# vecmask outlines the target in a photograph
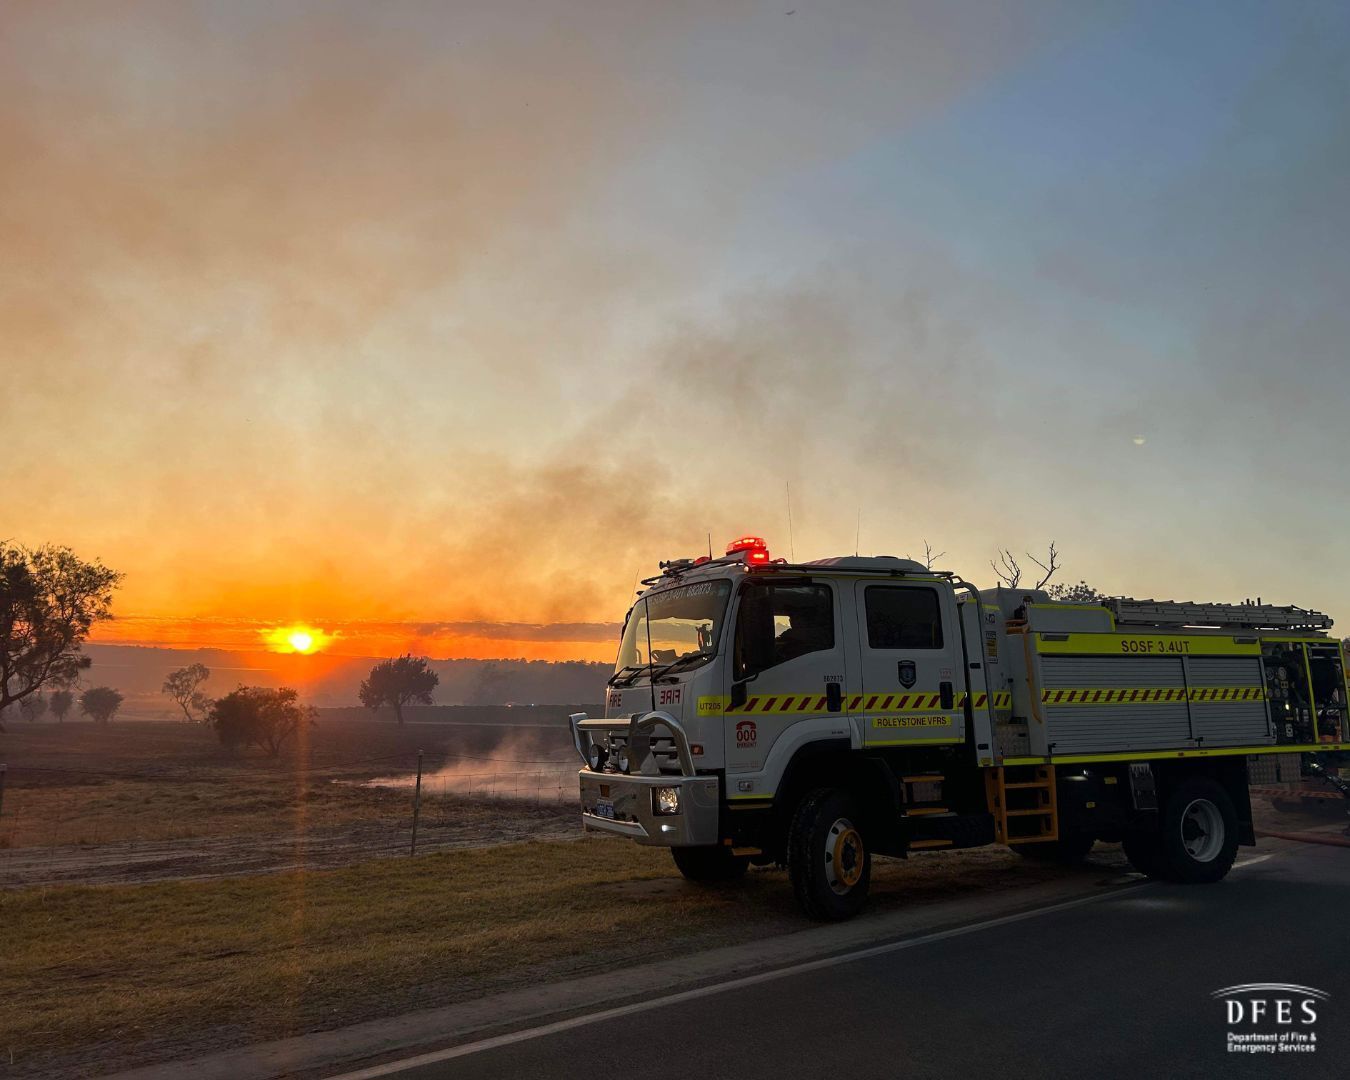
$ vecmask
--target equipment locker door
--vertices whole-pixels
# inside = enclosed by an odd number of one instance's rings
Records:
[[[861,693],[849,700],[849,712],[860,718],[866,745],[929,745],[963,742],[965,685],[960,633],[953,590],[937,584],[861,581],[856,583],[856,614],[861,657]]]

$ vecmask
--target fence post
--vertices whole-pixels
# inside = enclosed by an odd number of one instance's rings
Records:
[[[414,800],[410,857],[416,854],[417,831],[420,809],[420,800],[422,780],[423,751],[419,750],[417,754],[417,771]]]

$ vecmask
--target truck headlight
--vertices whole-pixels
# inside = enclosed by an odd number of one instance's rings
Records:
[[[629,748],[625,745],[618,750],[616,756],[616,764],[620,771],[626,774],[630,772],[631,761]]]
[[[679,789],[675,787],[662,787],[653,789],[653,812],[657,815],[675,815],[680,813],[680,804]]]
[[[607,752],[605,748],[599,744],[592,742],[588,748],[587,753],[588,764],[591,770],[598,772],[602,770],[607,758]]]

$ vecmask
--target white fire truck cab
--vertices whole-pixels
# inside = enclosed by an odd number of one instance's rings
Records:
[[[746,536],[728,546],[726,557],[665,562],[629,610],[602,717],[570,716],[573,741],[586,766],[579,774],[583,824],[668,848],[686,879],[702,882],[736,879],[752,863],[785,865],[802,909],[817,919],[851,918],[866,902],[872,856],[1003,843],[1026,856],[1071,861],[1083,858],[1096,840],[1121,841],[1132,864],[1147,875],[1186,882],[1217,882],[1233,864],[1238,844],[1254,844],[1248,789],[1249,767],[1347,750],[1345,658],[1327,617],[1315,611],[1261,604],[1188,604],[1112,598],[1093,604],[1057,603],[1036,589],[979,589],[952,574],[894,557],[843,557],[796,564],[771,559],[763,540]]]

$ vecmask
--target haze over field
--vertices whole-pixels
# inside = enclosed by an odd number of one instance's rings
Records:
[[[946,550],[945,564],[983,582],[996,545],[1064,550],[1067,577],[1131,595],[1304,603],[1350,621],[1346,489],[1350,236],[1350,9],[1338,4],[876,4],[504,2],[487,5],[335,2],[104,3],[8,3],[0,15],[0,431],[1,536],[29,544],[59,541],[128,574],[100,641],[246,650],[291,623],[328,630],[333,654],[609,659],[636,574],[750,531],[789,553],[785,485],[791,484],[792,552],[801,559],[854,551],[881,553]]]
[[[182,720],[182,714],[160,689],[169,673],[192,663],[202,663],[211,673],[201,688],[211,697],[220,697],[239,685],[296,687],[306,703],[324,707],[356,708],[357,689],[375,661],[372,657],[282,654],[263,650],[184,649],[96,644],[86,646],[95,680],[114,684],[127,696],[126,714]],[[429,662],[439,679],[434,701],[442,705],[526,704],[569,705],[599,701],[610,665],[576,661],[551,661],[450,659]],[[393,721],[393,710],[385,708],[376,713],[379,719]],[[563,725],[566,709],[555,713],[559,725]]]

